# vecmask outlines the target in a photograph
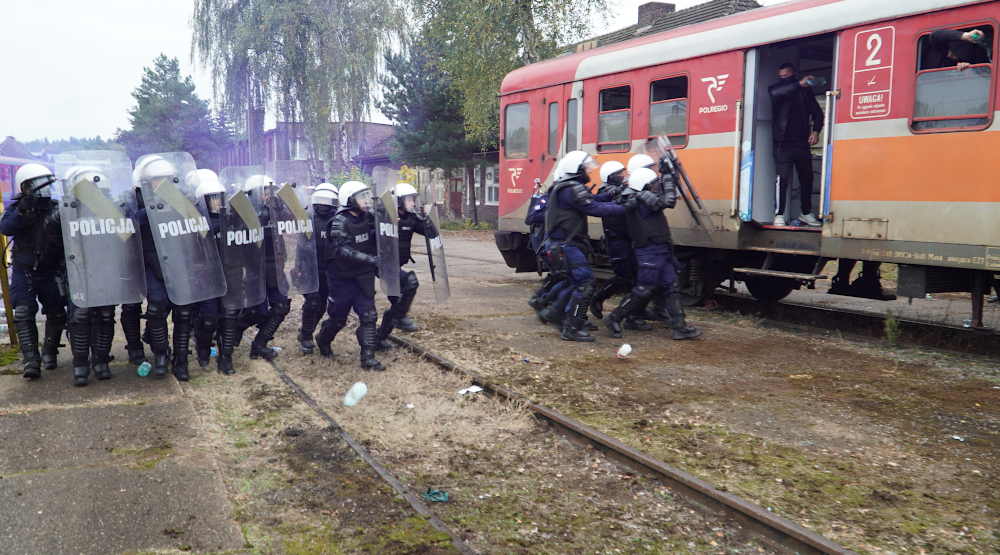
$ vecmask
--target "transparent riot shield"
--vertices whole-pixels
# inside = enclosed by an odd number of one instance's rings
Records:
[[[273,241],[279,292],[289,296],[303,295],[316,292],[320,289],[316,245],[317,236],[313,228],[312,208],[309,195],[310,175],[307,161],[275,161],[268,165],[267,173],[274,181],[266,195]]]
[[[145,155],[136,161],[136,171],[159,263],[169,299],[173,304],[184,305],[223,296],[226,292],[226,282],[210,222],[197,208],[196,190],[199,183],[194,160],[188,152]]]
[[[398,219],[397,202],[394,194],[394,190],[397,178],[397,170],[380,166],[373,169],[373,180],[375,192],[373,205],[378,253],[378,275],[380,279],[380,289],[388,296],[400,296],[400,283],[399,279],[400,267],[398,237]]]
[[[710,236],[716,229],[710,215],[695,189],[681,163],[669,139],[665,135],[649,140],[646,144],[646,152],[655,159],[665,159],[669,165],[677,187],[678,194],[686,205],[691,217],[691,230],[693,238],[692,244],[710,245],[712,242]]]
[[[421,189],[420,194],[426,213],[426,218],[424,222],[424,234],[434,291],[437,302],[446,302],[450,297],[450,290],[439,220],[435,185],[432,183],[424,185]]]
[[[246,182],[253,176],[264,174],[261,166],[224,167],[219,174],[221,183],[226,190],[220,215],[221,230],[219,245],[220,255],[227,286],[226,294],[221,298],[224,308],[234,310],[252,307],[262,303],[266,297],[264,230],[254,206],[243,189]]]
[[[86,308],[141,302],[147,295],[135,193],[132,184],[132,164],[122,151],[74,151],[58,155],[56,159],[56,174],[62,184],[59,205],[70,298],[75,305]]]

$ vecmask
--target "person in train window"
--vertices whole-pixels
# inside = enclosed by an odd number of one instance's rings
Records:
[[[773,152],[776,168],[776,215],[773,226],[785,227],[786,203],[793,177],[793,169],[798,173],[801,191],[801,215],[798,219],[808,226],[817,227],[823,225],[812,213],[813,174],[811,148],[817,144],[824,120],[824,115],[812,92],[809,80],[815,78],[810,74],[799,79],[795,66],[789,62],[779,67],[779,82],[769,87],[768,92],[772,103],[773,119]]]
[[[989,54],[990,48],[984,32],[978,28],[967,32],[949,29],[939,29],[932,32],[929,37],[931,48],[925,69],[956,67],[960,71],[964,70],[974,64],[989,63]]]

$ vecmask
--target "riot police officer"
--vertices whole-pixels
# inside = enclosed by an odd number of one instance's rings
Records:
[[[614,215],[602,218],[602,225],[604,233],[604,244],[614,276],[604,282],[595,294],[590,305],[590,311],[599,320],[603,320],[603,302],[622,289],[630,289],[634,281],[638,266],[628,233],[627,217],[623,215]],[[602,165],[600,172],[602,184],[597,193],[617,197],[626,186],[624,184],[625,166],[616,161],[609,161]],[[623,328],[649,332],[653,327],[641,320],[628,316],[623,322]]]
[[[610,202],[604,202],[593,195],[587,185],[590,180],[589,173],[599,168],[597,163],[584,151],[574,151],[567,154],[559,164],[564,178],[554,185],[551,192],[546,215],[547,248],[554,267],[568,272],[570,284],[573,288],[572,296],[566,311],[566,318],[561,336],[562,340],[589,342],[595,341],[595,337],[581,329],[587,321],[586,315],[596,289],[596,282],[587,257],[591,250],[588,232],[587,216],[602,217],[626,213],[634,204],[628,207]]]
[[[539,194],[540,180],[536,179],[535,192],[531,198],[525,220],[525,224],[529,226],[532,249],[549,270],[542,282],[541,286],[535,290],[528,303],[535,311],[542,323],[549,323],[548,319],[552,320],[553,326],[557,323],[560,330],[565,318],[564,314],[565,304],[560,304],[555,301],[562,299],[568,302],[568,297],[571,292],[566,272],[553,270],[552,265],[545,247],[546,238],[545,229],[545,217],[549,196],[547,191]]]
[[[45,221],[57,208],[52,198],[50,186],[56,179],[52,172],[42,164],[30,163],[18,168],[14,182],[20,192],[14,197],[12,205],[4,211],[0,226],[0,233],[13,238],[12,252],[13,262],[12,280],[10,286],[10,300],[14,308],[14,323],[23,358],[23,377],[34,379],[41,377],[41,367],[52,369],[56,368],[59,343],[67,322],[66,298],[61,275],[64,255],[62,244],[52,237],[52,225],[47,226]],[[38,335],[35,319],[39,301],[46,318],[44,342],[39,354]]]
[[[210,362],[213,340],[217,332],[221,315],[221,298],[212,298],[184,307],[177,307],[174,312],[183,311],[191,311],[197,314],[196,322],[192,314],[179,330],[176,319],[174,326],[174,353],[173,372],[179,381],[186,381],[190,378],[187,363],[189,338],[193,331],[195,342],[196,358],[200,367],[205,368]],[[204,203],[204,212],[208,216],[213,235],[221,252],[221,209],[225,190],[214,171],[206,169],[198,169],[198,184],[195,195],[198,200]],[[219,371],[225,374],[225,361],[217,358],[217,364]]]
[[[408,332],[418,331],[418,329],[407,316],[420,284],[414,271],[399,270],[400,296],[390,295],[388,298],[392,305],[383,315],[382,322],[377,331],[377,350],[391,349],[392,345],[387,338],[395,327]],[[416,189],[407,183],[396,183],[394,193],[397,200],[398,224],[399,265],[402,266],[411,261],[411,241],[414,233],[425,235],[424,220]]]
[[[314,230],[318,233],[318,239],[315,244],[316,248],[317,266],[322,269],[326,263],[329,226],[339,204],[337,188],[330,183],[322,183],[316,188],[311,197],[311,202],[313,206]],[[297,338],[304,354],[312,354],[315,348],[314,335],[317,325],[326,311],[329,295],[326,278],[321,276],[319,283],[320,288],[318,292],[305,294],[302,310],[302,322]]]
[[[375,271],[378,265],[374,219],[370,212],[373,202],[372,192],[365,184],[355,181],[349,181],[341,186],[339,192],[340,207],[330,224],[327,249],[326,269],[329,297],[328,318],[324,320],[316,337],[316,344],[322,356],[333,357],[331,344],[337,333],[346,326],[346,321],[349,311],[353,308],[361,321],[356,334],[361,348],[360,362],[363,369],[377,371],[385,371],[385,366],[375,359],[377,310],[374,303],[375,287]]]
[[[268,345],[287,315],[290,311],[290,299],[280,291],[278,280],[283,277],[277,270],[274,245],[275,223],[272,219],[265,195],[273,182],[267,175],[257,175],[247,180],[245,191],[252,197],[263,201],[258,206],[260,222],[264,226],[265,262],[267,297],[263,303],[244,311],[241,317],[241,327],[246,328],[254,324],[259,330],[251,344],[250,359],[274,360],[279,353]]]
[[[630,174],[628,189],[622,192],[631,203],[633,198],[638,200],[638,210],[630,212],[627,217],[629,232],[639,265],[636,287],[624,297],[617,308],[605,317],[604,323],[612,337],[622,337],[621,321],[628,316],[637,316],[656,294],[664,295],[671,312],[675,315],[673,322],[673,336],[675,340],[692,339],[701,336],[702,332],[686,324],[674,262],[675,258],[668,224],[663,209],[675,207],[676,201],[676,188],[671,174],[667,172],[661,177],[649,168],[643,167]]]

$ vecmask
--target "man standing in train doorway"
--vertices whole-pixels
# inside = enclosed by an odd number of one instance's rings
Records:
[[[768,91],[772,103],[774,155],[777,176],[776,189],[776,215],[773,226],[785,227],[786,204],[793,178],[793,169],[797,172],[800,184],[801,215],[798,219],[806,225],[819,228],[822,224],[812,213],[813,174],[811,148],[818,143],[824,120],[824,115],[812,92],[810,81],[815,78],[811,75],[798,78],[795,66],[789,62],[779,67],[779,82],[769,87]]]

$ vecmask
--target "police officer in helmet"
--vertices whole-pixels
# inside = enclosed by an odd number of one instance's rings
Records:
[[[326,262],[329,225],[339,205],[338,191],[336,187],[328,183],[321,183],[314,191],[311,197],[311,201],[313,208],[314,230],[319,234],[316,243],[317,268],[323,268]],[[321,275],[319,282],[319,291],[304,295],[304,301],[302,309],[302,323],[297,338],[303,353],[310,354],[314,352],[315,347],[314,336],[315,330],[327,308],[329,293],[327,279]]]
[[[56,203],[52,200],[50,185],[57,180],[52,172],[42,164],[30,163],[19,168],[15,175],[14,184],[20,192],[14,196],[12,205],[4,211],[0,226],[0,233],[13,238],[12,252],[13,268],[10,289],[10,301],[14,308],[14,323],[23,358],[23,377],[34,379],[41,377],[41,368],[56,369],[59,343],[67,322],[66,297],[61,275],[64,258],[63,244],[59,241],[59,222],[45,222],[50,215],[57,212]],[[35,320],[39,301],[46,318],[44,341],[39,353],[39,338]]]
[[[408,332],[419,331],[407,315],[418,289],[419,285],[415,272],[401,269],[399,275],[401,294],[397,296],[388,296],[392,306],[383,315],[382,322],[377,331],[377,350],[385,350],[393,347],[387,338],[395,327]],[[411,241],[414,233],[425,234],[424,220],[416,189],[407,183],[396,183],[395,193],[399,218],[398,225],[399,262],[401,267],[411,261]]]
[[[360,362],[363,369],[377,371],[385,371],[385,366],[375,359],[377,310],[374,303],[375,287],[375,272],[378,265],[374,218],[370,211],[373,204],[372,192],[365,183],[350,181],[343,184],[339,190],[340,207],[330,224],[328,237],[326,267],[329,296],[328,318],[323,321],[315,340],[321,355],[327,357],[333,357],[331,344],[337,333],[346,326],[346,321],[349,311],[353,308],[361,323],[356,333],[361,349]]]

